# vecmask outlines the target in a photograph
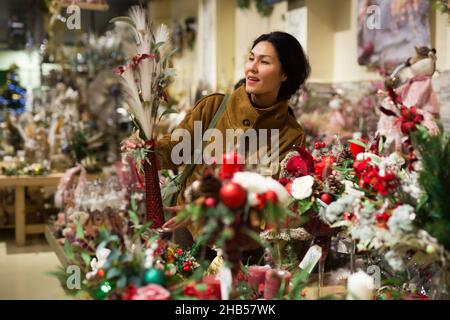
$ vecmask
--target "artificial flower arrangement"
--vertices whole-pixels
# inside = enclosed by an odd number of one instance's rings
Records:
[[[137,130],[130,139],[124,142],[123,151],[136,159],[137,168],[144,167],[147,210],[147,219],[152,222],[152,228],[159,228],[164,222],[164,216],[155,151],[155,140],[157,136],[157,124],[158,116],[165,114],[160,112],[161,107],[167,106],[165,90],[174,74],[174,70],[168,67],[170,57],[175,51],[168,52],[169,31],[165,25],[161,25],[155,33],[150,27],[145,10],[139,6],[132,6],[129,12],[129,16],[113,18],[112,22],[123,22],[128,24],[134,32],[136,43],[136,53],[128,64],[117,68],[117,72],[121,80],[123,91],[123,97],[129,108],[128,110]],[[172,112],[166,108],[166,112]]]
[[[319,215],[334,228],[338,228],[356,241],[358,252],[377,253],[387,262],[385,274],[395,274],[407,270],[418,275],[416,279],[403,279],[403,286],[397,287],[398,296],[411,295],[423,290],[435,298],[444,296],[448,285],[446,280],[448,260],[448,210],[444,195],[448,191],[450,151],[450,139],[424,111],[419,111],[413,106],[405,106],[392,88],[388,86],[384,105],[380,109],[390,120],[393,125],[387,136],[380,135],[370,144],[360,141],[352,141],[355,159],[344,168],[335,165],[331,168],[345,187],[342,193],[320,209]],[[395,152],[383,156],[383,146],[386,141],[393,141],[392,136],[400,142]],[[435,278],[429,275],[434,270]]]
[[[44,161],[40,163],[36,163],[28,164],[24,161],[15,163],[15,162],[7,164],[2,166],[1,169],[2,174],[9,176],[19,175],[40,176],[45,175],[49,173],[50,167],[48,161],[44,160]]]
[[[149,223],[142,224],[137,214],[138,207],[136,199],[132,197],[127,217],[123,217],[123,223],[126,227],[119,232],[110,229],[105,225],[101,225],[94,240],[89,240],[81,228],[77,228],[77,232],[73,241],[65,240],[64,249],[69,260],[80,267],[84,278],[81,288],[73,291],[64,286],[68,294],[85,299],[155,300],[164,300],[173,299],[180,295],[181,289],[178,288],[183,281],[192,275],[199,265],[189,250],[184,249],[162,237],[160,233],[149,228]],[[63,284],[67,283],[67,273],[63,270],[55,273]]]

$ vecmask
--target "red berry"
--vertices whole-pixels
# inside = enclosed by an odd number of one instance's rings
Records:
[[[209,197],[205,199],[205,204],[206,206],[212,208],[210,207],[215,207],[216,205],[216,200],[213,198],[211,197]]]
[[[179,255],[183,254],[184,250],[180,248],[177,248],[176,251],[177,254]]]
[[[97,274],[99,277],[103,277],[105,273],[106,272],[102,269],[100,269],[97,271]]]

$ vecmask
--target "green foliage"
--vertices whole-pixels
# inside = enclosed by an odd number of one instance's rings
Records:
[[[419,152],[423,168],[419,175],[419,182],[425,193],[417,208],[417,221],[422,224],[425,230],[435,237],[448,249],[450,248],[450,201],[447,200],[450,193],[450,136],[445,132],[440,124],[440,133],[434,136],[428,134],[426,130],[419,128],[412,136],[412,141],[415,149]]]

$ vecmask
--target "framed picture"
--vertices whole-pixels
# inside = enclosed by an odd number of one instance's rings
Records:
[[[430,6],[429,0],[358,0],[357,29],[358,27],[358,63],[374,69],[390,70],[400,63],[404,62],[415,53],[414,46],[430,46],[429,6]]]

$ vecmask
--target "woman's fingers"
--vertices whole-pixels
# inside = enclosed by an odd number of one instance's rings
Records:
[[[189,219],[185,219],[181,221],[177,221],[177,217],[176,216],[172,218],[165,222],[161,228],[164,229],[173,231],[174,230],[184,227],[189,223]]]

